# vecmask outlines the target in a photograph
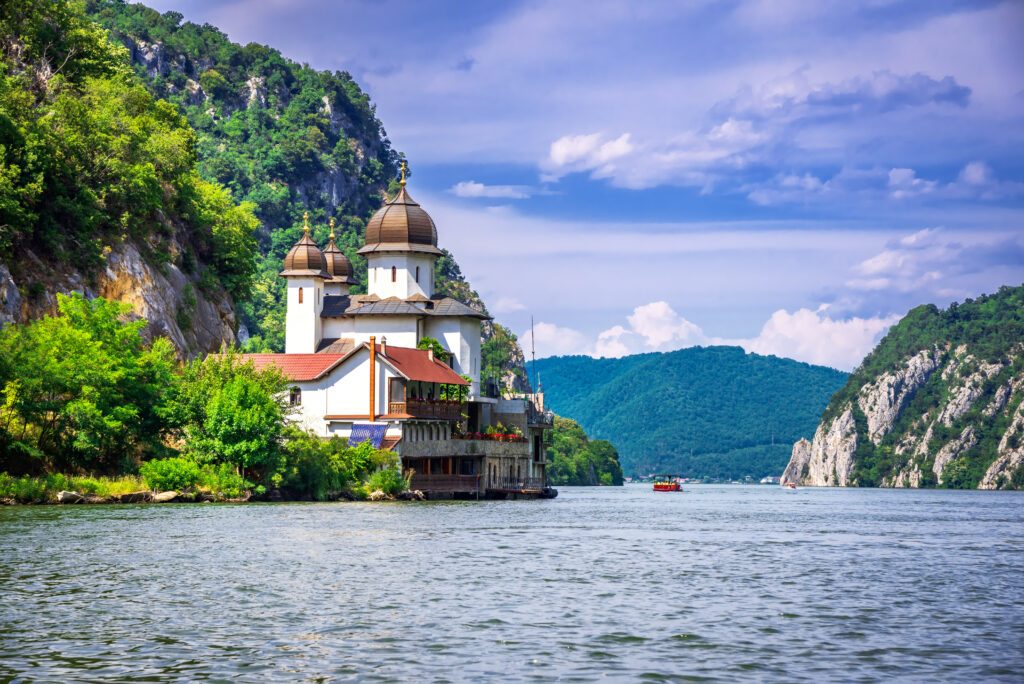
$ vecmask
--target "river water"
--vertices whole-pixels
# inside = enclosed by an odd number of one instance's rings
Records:
[[[1017,493],[816,489],[787,490],[769,486],[692,486],[684,493],[652,493],[646,485],[620,488],[564,488],[554,501],[33,507],[0,509],[0,681],[288,681],[459,681],[489,679],[533,681],[736,681],[1017,680],[1024,671],[1024,496]]]

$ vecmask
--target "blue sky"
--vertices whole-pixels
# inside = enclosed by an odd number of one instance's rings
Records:
[[[850,370],[908,307],[927,302],[941,304],[1024,281],[1024,3],[872,0],[861,2],[735,0],[728,2],[333,2],[329,0],[157,0],[147,4],[216,25],[237,42],[263,42],[319,69],[347,69],[370,94],[395,148],[407,154],[412,170],[410,192],[436,219],[442,245],[451,249],[496,316],[526,339],[533,313],[538,355],[581,353],[615,355],[719,342]]]

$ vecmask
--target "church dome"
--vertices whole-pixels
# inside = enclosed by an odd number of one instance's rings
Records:
[[[280,275],[285,276],[312,276],[325,278],[330,277],[326,269],[326,259],[324,254],[310,237],[307,213],[304,217],[305,224],[303,236],[291,249],[284,258],[284,269]]]
[[[323,255],[325,259],[325,269],[330,276],[329,282],[350,284],[355,284],[351,263],[345,254],[337,246],[335,242],[334,225],[334,220],[332,217],[330,238],[327,246],[323,251]]]
[[[360,254],[384,251],[408,251],[441,254],[437,246],[437,233],[435,224],[429,214],[417,204],[405,190],[404,172],[400,190],[394,199],[390,200],[371,217],[366,227],[364,247],[359,250]]]

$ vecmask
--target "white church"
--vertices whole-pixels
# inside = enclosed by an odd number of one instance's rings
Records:
[[[328,244],[322,251],[309,235],[308,219],[303,236],[286,255],[280,276],[287,280],[286,353],[241,355],[257,367],[277,366],[291,383],[290,401],[294,409],[292,419],[321,437],[340,436],[353,444],[367,440],[399,454],[404,472],[412,471],[414,487],[430,496],[497,497],[548,495],[544,431],[551,428],[552,415],[544,410],[542,394],[528,394],[511,398],[487,397],[481,390],[481,323],[489,317],[453,299],[434,296],[434,265],[441,252],[437,246],[437,230],[431,217],[407,194],[403,167],[400,192],[377,211],[367,224],[364,245],[358,252],[367,258],[368,294],[351,294],[352,265],[335,243],[333,224]],[[416,346],[425,338],[437,339],[447,354],[446,360]],[[499,424],[505,431],[493,434]]]

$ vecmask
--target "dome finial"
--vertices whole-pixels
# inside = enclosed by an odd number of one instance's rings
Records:
[[[309,216],[309,212],[305,211],[303,215],[304,226],[303,229],[306,236],[308,236],[310,232],[309,221],[308,223]]]
[[[400,165],[401,175],[400,184],[404,187],[406,184],[406,178],[407,166],[405,160],[403,159]]]
[[[329,239],[334,241],[335,237],[335,218],[331,217],[329,221],[330,231]]]

